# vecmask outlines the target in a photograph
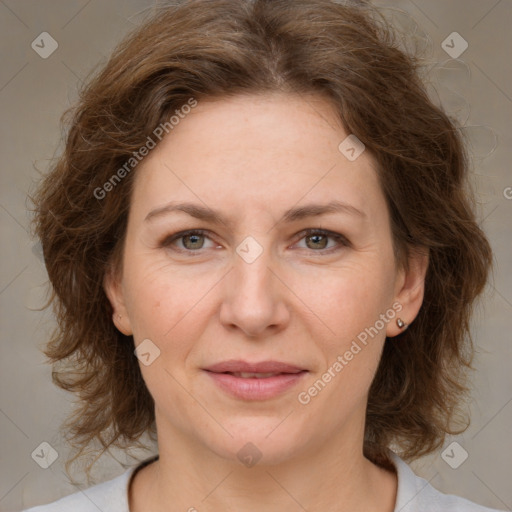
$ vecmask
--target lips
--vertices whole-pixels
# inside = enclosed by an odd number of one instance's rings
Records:
[[[252,363],[236,360],[231,360],[216,364],[204,369],[206,374],[210,377],[220,390],[233,397],[244,400],[266,400],[277,397],[297,384],[308,371],[298,366],[276,361],[268,361],[257,363]]]
[[[216,373],[226,373],[237,374],[241,373],[260,374],[298,373],[305,370],[304,368],[278,361],[265,361],[257,363],[252,363],[240,360],[229,360],[227,361],[221,362],[205,368],[205,370]]]
[[[282,374],[280,373],[263,373],[243,372],[227,372],[230,374],[236,377],[245,378],[266,378],[271,377]]]

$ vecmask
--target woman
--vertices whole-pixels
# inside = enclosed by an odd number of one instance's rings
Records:
[[[472,305],[484,287],[492,258],[489,244],[476,222],[466,184],[468,162],[455,125],[429,100],[418,77],[414,58],[403,53],[386,23],[367,5],[326,0],[193,0],[166,7],[123,42],[102,71],[88,84],[73,115],[64,153],[37,193],[37,228],[53,288],[59,327],[45,354],[60,367],[54,378],[59,387],[79,393],[81,407],[68,425],[78,456],[97,438],[105,446],[131,447],[145,432],[156,433],[159,454],[113,480],[31,511],[114,511],[325,510],[348,511],[482,511],[490,509],[439,492],[413,473],[406,462],[441,448],[446,434],[463,431],[453,423],[470,358],[467,336]]]

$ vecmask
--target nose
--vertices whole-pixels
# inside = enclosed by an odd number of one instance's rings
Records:
[[[272,264],[272,257],[267,250],[263,251],[255,261],[249,262],[237,254],[234,257],[233,267],[224,280],[223,297],[220,314],[220,321],[227,328],[232,330],[239,329],[249,338],[262,338],[269,334],[274,334],[284,329],[289,322],[290,314],[287,298],[291,292],[287,287],[276,265]]]

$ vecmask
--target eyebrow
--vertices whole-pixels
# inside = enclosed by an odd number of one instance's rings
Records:
[[[145,221],[150,221],[156,218],[175,212],[183,212],[195,218],[218,225],[223,224],[231,228],[233,222],[221,213],[208,207],[192,203],[179,203],[171,202],[149,212],[145,218]],[[359,217],[364,220],[367,219],[366,213],[349,204],[339,201],[332,201],[326,204],[310,204],[289,209],[283,215],[281,221],[286,222],[292,222],[307,218],[319,216],[332,213],[343,213]]]

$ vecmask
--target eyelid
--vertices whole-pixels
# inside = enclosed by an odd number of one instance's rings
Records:
[[[340,233],[328,230],[321,228],[308,228],[296,234],[300,240],[306,236],[309,236],[315,234],[319,234],[324,235],[335,240],[343,245],[348,246],[352,246],[351,242],[349,241],[347,237]],[[320,250],[316,252],[321,252]]]
[[[177,232],[167,236],[163,238],[159,245],[161,247],[168,247],[172,245],[172,243],[181,239],[188,235],[194,235],[205,236],[213,241],[211,237],[211,234],[207,229],[190,229]],[[178,252],[198,253],[204,249],[199,249],[194,251],[190,250],[180,249],[174,249]]]
[[[296,240],[295,245],[304,238],[316,234],[323,235],[335,240],[337,242],[338,246],[327,249],[314,250],[305,248],[311,253],[318,253],[318,256],[330,254],[344,247],[352,247],[351,243],[345,236],[340,233],[320,228],[307,228],[297,233],[294,237]],[[206,229],[201,229],[199,228],[180,231],[168,236],[164,237],[159,246],[164,247],[168,247],[172,245],[172,243],[188,235],[193,235],[204,236],[213,242],[216,243],[214,239],[212,239],[210,231]],[[177,248],[173,248],[178,253],[199,254],[205,249],[190,250]]]

